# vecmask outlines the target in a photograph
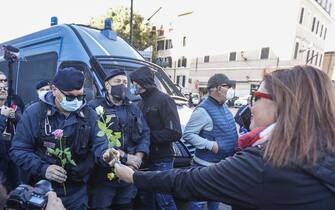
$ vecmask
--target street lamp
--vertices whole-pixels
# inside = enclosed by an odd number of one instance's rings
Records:
[[[130,37],[129,39],[130,45],[133,45],[133,0],[131,0],[130,15]]]

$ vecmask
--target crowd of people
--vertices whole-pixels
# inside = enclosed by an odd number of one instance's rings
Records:
[[[42,179],[51,181],[54,192],[47,193],[49,199],[47,209],[90,209],[105,210],[109,209],[132,210],[134,198],[138,193],[141,203],[141,210],[177,210],[174,197],[192,201],[191,210],[218,210],[220,202],[231,205],[234,210],[247,210],[251,209],[268,210],[284,209],[293,210],[333,209],[335,205],[335,91],[331,81],[325,73],[311,66],[298,66],[288,69],[281,69],[265,75],[258,90],[253,93],[252,104],[242,108],[234,117],[226,104],[229,92],[235,83],[223,74],[216,74],[209,78],[207,85],[208,97],[195,107],[190,119],[182,133],[176,105],[170,96],[162,92],[156,87],[154,75],[149,67],[143,66],[128,75],[121,69],[110,70],[104,79],[105,95],[86,102],[83,89],[84,79],[83,73],[74,67],[68,67],[58,70],[52,81],[42,81],[35,86],[39,100],[22,108],[18,104],[18,99],[8,100],[8,88],[6,75],[0,72],[0,130],[3,134],[0,139],[0,176],[1,180],[0,193],[1,200],[0,205],[4,205],[5,189],[9,192],[21,183],[33,184]],[[174,157],[173,143],[181,138],[196,148],[191,168],[186,169],[173,169]],[[116,133],[120,133],[119,144],[111,148],[109,140],[113,135],[103,131],[106,127]],[[142,100],[138,103],[134,103],[127,98],[127,91],[140,96]],[[112,168],[117,178],[111,177]],[[144,164],[148,171],[141,171]],[[239,132],[236,125],[240,125]]]

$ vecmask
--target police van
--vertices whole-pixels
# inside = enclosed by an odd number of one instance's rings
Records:
[[[186,105],[187,101],[179,90],[169,78],[162,68],[152,63],[148,62],[133,48],[113,31],[111,29],[111,22],[105,21],[105,28],[101,30],[87,26],[75,24],[54,25],[49,28],[0,44],[0,46],[5,45],[10,45],[19,49],[18,62],[14,63],[12,72],[13,78],[13,87],[14,93],[20,96],[26,105],[38,99],[35,89],[35,84],[39,81],[46,79],[51,80],[59,67],[74,66],[82,70],[85,76],[84,90],[88,101],[99,96],[104,96],[103,79],[108,72],[116,68],[125,70],[128,74],[138,68],[145,65],[151,68],[155,75],[155,81],[158,88],[162,91],[170,95],[176,102],[181,122],[183,129],[192,112]],[[176,156],[175,167],[183,167],[189,165],[194,150],[191,146],[186,144],[181,140],[174,145]],[[0,70],[5,72],[8,76],[8,65],[6,60],[0,60]],[[128,97],[133,101],[140,100],[139,96],[135,96],[128,93]]]

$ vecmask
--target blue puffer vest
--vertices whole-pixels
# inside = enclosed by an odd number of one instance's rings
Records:
[[[198,106],[205,109],[211,118],[213,122],[213,129],[210,131],[203,130],[200,132],[200,136],[207,139],[211,141],[216,141],[219,146],[219,152],[216,154],[206,149],[196,149],[195,156],[199,159],[212,163],[216,163],[220,161],[226,157],[234,154],[234,150],[236,146],[238,137],[235,122],[232,114],[228,109],[227,105],[221,105],[216,102],[213,98],[209,97]]]

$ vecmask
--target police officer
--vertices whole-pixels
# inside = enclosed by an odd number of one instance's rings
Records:
[[[50,83],[48,80],[43,80],[39,81],[36,85],[36,91],[39,99],[43,101],[44,99],[45,94],[51,90]]]
[[[149,129],[144,119],[143,115],[138,106],[130,102],[126,95],[128,82],[127,77],[124,71],[116,69],[110,72],[105,79],[105,88],[107,92],[105,98],[96,99],[90,102],[90,104],[94,109],[99,106],[103,106],[105,116],[107,115],[111,116],[111,125],[109,128],[116,132],[121,132],[121,147],[116,149],[120,150],[121,161],[125,164],[136,170],[141,166],[143,155],[148,155],[150,138]],[[112,170],[98,166],[97,166],[90,182],[90,207],[94,209],[110,209],[125,210],[132,209],[132,200],[136,194],[136,190],[135,186],[118,180],[109,180],[106,175]]]
[[[37,102],[28,107],[24,113],[17,127],[17,132],[13,139],[10,155],[12,159],[22,170],[31,175],[32,182],[44,178],[51,180],[53,189],[62,200],[65,207],[72,210],[83,209],[87,209],[87,183],[91,170],[94,165],[94,157],[101,165],[105,164],[103,160],[109,162],[112,158],[112,154],[108,147],[107,139],[102,137],[98,137],[97,115],[91,108],[85,105],[85,96],[83,93],[84,76],[82,72],[73,67],[58,70],[53,80],[52,91],[45,96],[46,100]],[[63,149],[69,147],[71,152],[71,158],[77,165],[66,164],[63,169],[59,160],[47,151],[50,149],[60,149],[60,140],[55,138],[52,133],[57,129],[63,129]]]

